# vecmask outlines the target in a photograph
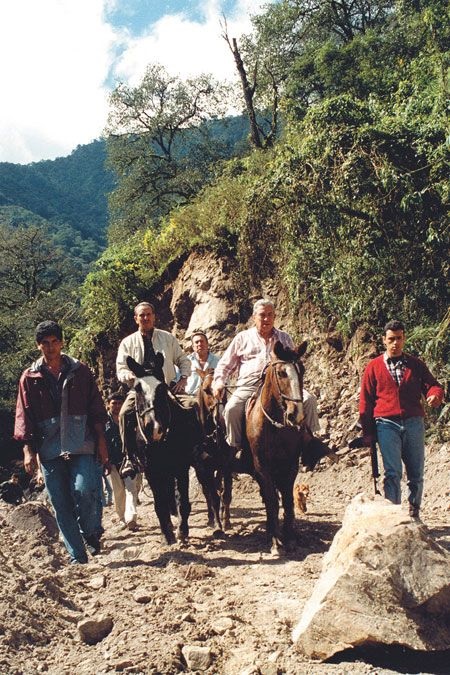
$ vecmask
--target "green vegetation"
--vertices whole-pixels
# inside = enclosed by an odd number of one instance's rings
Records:
[[[105,169],[106,148],[104,141],[96,141],[88,145],[78,147],[69,157],[59,158],[53,161],[42,161],[27,165],[17,165],[9,163],[0,163],[0,206],[11,206],[20,207],[48,221],[58,229],[68,225],[83,239],[95,241],[100,246],[104,245],[108,219],[107,212],[107,195],[115,186],[113,174]]]
[[[331,319],[345,339],[361,326],[376,336],[387,319],[397,316],[411,328],[409,347],[422,354],[443,381],[449,380],[448,251],[448,124],[446,114],[448,95],[448,6],[440,0],[417,0],[307,3],[303,0],[281,0],[254,19],[254,34],[232,47],[242,60],[240,75],[252,95],[246,112],[255,112],[259,131],[269,130],[270,143],[255,144],[250,122],[252,150],[243,140],[242,126],[234,127],[232,137],[216,134],[221,122],[204,120],[215,112],[219,115],[219,88],[207,78],[183,84],[158,66],[150,66],[141,86],[131,89],[120,86],[112,96],[108,143],[109,165],[117,174],[117,186],[110,198],[111,217],[108,246],[86,278],[81,289],[84,325],[71,344],[91,359],[101,337],[114,344],[133,305],[147,294],[170,263],[197,247],[229,253],[235,258],[242,293],[265,276],[275,276],[288,287],[293,311],[306,300],[314,302],[328,323]],[[440,416],[443,425],[449,414],[448,406]]]

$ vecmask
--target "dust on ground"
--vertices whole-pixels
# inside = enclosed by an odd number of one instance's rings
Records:
[[[29,675],[37,673],[89,675],[116,672],[148,674],[190,672],[180,650],[187,645],[209,648],[212,664],[203,672],[225,675],[270,675],[285,674],[337,675],[367,673],[426,672],[397,661],[380,664],[350,652],[329,663],[311,662],[294,648],[290,635],[320,574],[323,556],[340,526],[346,505],[358,492],[373,493],[369,458],[365,450],[345,455],[338,464],[329,465],[324,460],[313,474],[301,474],[301,480],[308,482],[311,490],[307,514],[297,519],[297,543],[292,555],[278,560],[270,556],[264,529],[265,515],[257,486],[249,476],[239,476],[233,485],[232,528],[224,540],[214,538],[206,525],[207,515],[203,496],[194,481],[192,487],[191,537],[187,545],[166,546],[162,542],[148,486],[142,491],[137,532],[120,530],[112,506],[104,510],[104,550],[86,566],[68,566],[64,549],[44,521],[40,529],[33,518],[29,526],[15,524],[11,516],[13,507],[0,502],[1,547],[0,552],[0,674],[5,675]],[[423,518],[433,537],[443,546],[450,548],[449,495],[445,477],[449,475],[449,446],[438,444],[428,448]],[[77,625],[82,618],[111,617],[114,625],[109,635],[95,645],[88,645],[80,640]]]

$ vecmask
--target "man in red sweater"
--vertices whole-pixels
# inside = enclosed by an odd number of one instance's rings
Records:
[[[359,408],[364,444],[369,445],[377,439],[379,445],[384,467],[384,493],[386,498],[395,504],[401,504],[401,494],[402,460],[405,466],[409,491],[409,514],[418,520],[423,490],[424,460],[424,411],[421,399],[424,395],[429,406],[436,407],[442,403],[444,396],[444,390],[433,376],[423,361],[402,351],[406,340],[403,322],[394,320],[387,323],[384,330],[383,342],[386,349],[385,353],[373,359],[367,366],[362,378]]]

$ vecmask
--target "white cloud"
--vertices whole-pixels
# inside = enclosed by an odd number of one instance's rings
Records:
[[[108,91],[105,82],[115,79],[138,84],[149,62],[163,63],[172,73],[186,77],[209,71],[222,80],[234,76],[233,60],[220,30],[221,0],[200,0],[204,19],[200,22],[191,21],[184,15],[164,16],[137,40],[125,32],[116,31],[104,19],[104,9],[122,0],[0,0],[0,89],[3,95],[0,119],[0,161],[23,163],[67,155],[76,145],[87,143],[100,135],[106,121],[108,105]],[[232,15],[227,17],[230,36],[236,37],[250,29],[249,15],[258,12],[262,2],[255,0],[237,0]],[[119,48],[121,54],[116,64],[115,59]]]
[[[233,58],[225,41],[222,37],[221,23],[223,19],[220,0],[207,0],[201,4],[204,20],[200,22],[191,21],[184,13],[165,16],[149,28],[148,33],[136,39],[130,38],[128,44],[114,70],[117,80],[126,81],[135,87],[143,76],[146,66],[150,63],[161,63],[172,73],[182,77],[195,76],[206,72],[211,73],[219,79],[231,79],[235,77],[235,69]],[[251,30],[250,16],[258,12],[262,3],[254,0],[237,0],[232,16],[226,16],[228,30],[230,37],[237,37]]]
[[[107,109],[106,93],[103,84],[108,73],[114,36],[110,27],[102,21],[103,0],[3,0],[0,7],[0,86],[3,93],[0,134],[0,161],[25,162],[69,153],[76,145],[90,141],[100,134]]]

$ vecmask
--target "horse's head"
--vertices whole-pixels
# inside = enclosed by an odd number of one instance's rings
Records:
[[[165,382],[163,370],[164,356],[158,352],[148,368],[138,363],[132,357],[127,357],[127,365],[138,380],[135,384],[136,400],[136,412],[139,432],[145,442],[157,442],[161,440],[167,431],[170,419],[170,411],[167,396],[167,386]]]
[[[199,376],[201,381],[198,394],[199,396],[199,405],[205,408],[209,411],[213,410],[217,403],[212,391],[212,385],[214,373],[214,368],[208,368],[205,370],[196,369],[196,372]]]
[[[303,384],[304,366],[301,359],[306,350],[307,342],[305,341],[294,350],[284,347],[282,343],[277,341],[274,346],[270,365],[272,370],[272,377],[274,389],[273,393],[279,399],[284,412],[284,419],[286,426],[298,427],[302,424],[304,419],[303,398]]]

